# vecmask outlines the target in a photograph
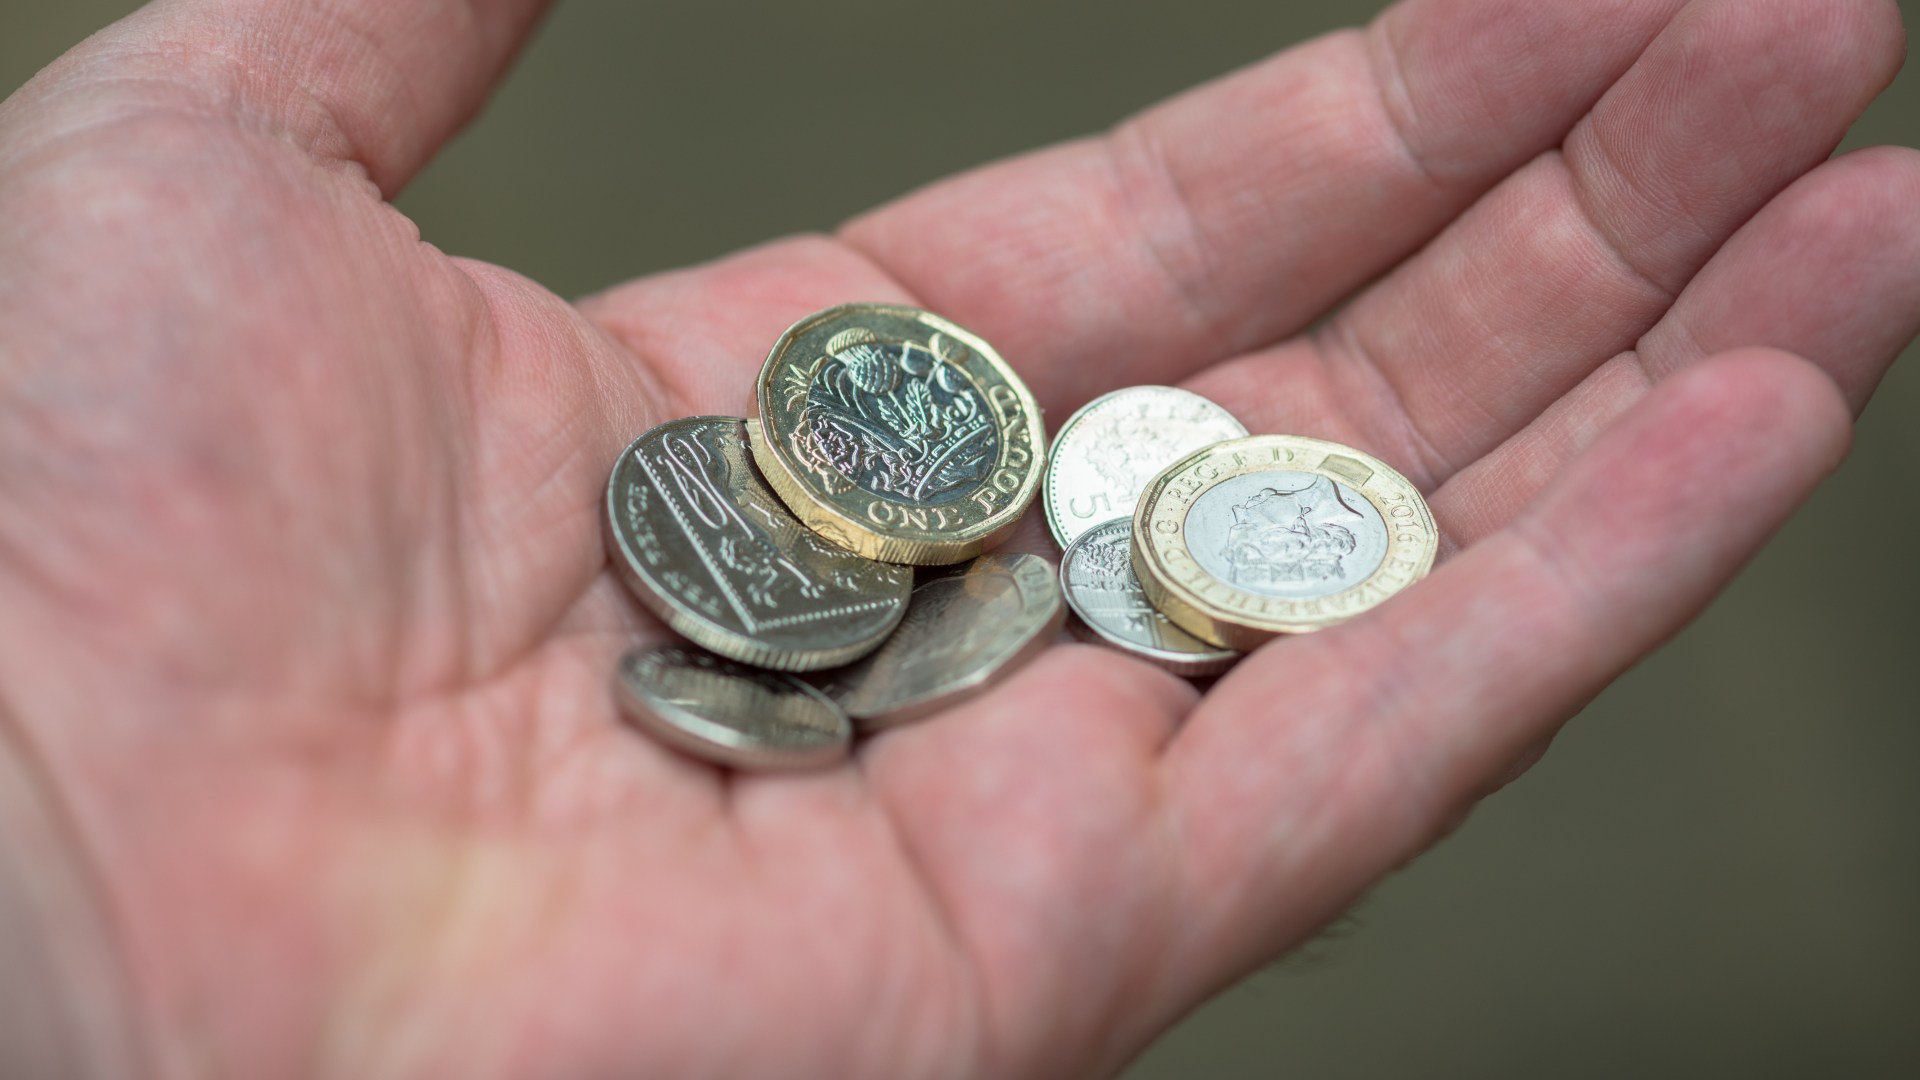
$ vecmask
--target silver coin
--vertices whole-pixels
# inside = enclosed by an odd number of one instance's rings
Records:
[[[1114,517],[1131,514],[1143,489],[1161,470],[1199,448],[1247,435],[1246,428],[1221,406],[1188,391],[1162,386],[1138,386],[1118,390],[1093,400],[1070,417],[1056,435],[1046,474],[1043,500],[1050,530],[1062,549],[1087,530]]]
[[[864,730],[873,730],[924,717],[979,693],[1041,651],[1051,642],[1064,620],[1065,608],[1050,564],[1036,555],[992,555],[977,558],[964,571],[930,579],[914,589],[908,612],[893,636],[877,651],[852,666],[817,677],[820,685]]]
[[[745,769],[798,769],[830,765],[847,757],[854,730],[848,718],[834,702],[796,676],[749,667],[688,646],[668,645],[631,650],[619,661],[615,683],[616,699],[629,720],[661,741],[709,762]]]
[[[1334,595],[1366,580],[1383,564],[1389,543],[1389,529],[1379,510],[1363,496],[1329,476],[1305,472],[1267,471],[1235,476],[1202,493],[1186,513],[1187,544],[1195,563],[1218,579],[1255,594],[1287,600],[1309,600]]]
[[[846,663],[878,647],[904,615],[912,585],[910,568],[871,561],[825,541],[796,520],[756,473],[747,448],[745,422],[739,418],[699,417],[665,423],[640,436],[620,457],[611,474],[607,496],[607,524],[614,565],[635,595],[674,630],[715,653],[759,666],[790,671],[816,670]]]
[[[1086,635],[1180,675],[1216,674],[1232,666],[1242,654],[1209,644],[1180,629],[1149,603],[1131,565],[1132,517],[1118,517],[1095,526],[1074,539],[1063,556],[1059,575],[1066,600],[1078,617]]]

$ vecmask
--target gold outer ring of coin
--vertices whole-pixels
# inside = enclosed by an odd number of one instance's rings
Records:
[[[831,541],[871,560],[914,565],[943,565],[965,561],[1006,539],[1039,491],[1047,462],[1044,421],[1037,401],[1012,368],[981,338],[934,314],[900,305],[848,304],[815,313],[794,324],[776,342],[756,383],[756,414],[749,425],[752,452],[764,478],[800,521]],[[995,454],[976,482],[938,503],[882,494],[862,487],[826,459],[817,442],[800,435],[817,373],[837,353],[864,343],[917,346],[966,377],[976,394],[964,394],[977,417],[982,404],[997,436]],[[935,446],[925,452],[936,460],[945,460]],[[889,396],[892,406],[913,406]]]
[[[1298,436],[1262,435],[1220,443],[1192,454],[1159,473],[1143,493],[1134,515],[1132,556],[1136,574],[1150,603],[1187,632],[1219,646],[1247,651],[1280,634],[1310,632],[1348,619],[1374,607],[1427,574],[1438,552],[1438,532],[1429,509],[1414,484],[1375,457],[1341,444]],[[1209,491],[1237,477],[1264,472],[1304,473],[1325,477],[1365,498],[1379,516],[1385,532],[1385,549],[1377,567],[1364,579],[1331,594],[1301,599],[1278,598],[1236,586],[1205,569],[1188,549],[1188,514]]]

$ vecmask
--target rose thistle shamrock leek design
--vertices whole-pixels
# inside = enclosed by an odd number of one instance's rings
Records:
[[[856,331],[836,338],[815,364],[787,373],[788,407],[805,402],[791,444],[798,458],[824,480],[839,481],[876,495],[925,506],[954,502],[985,479],[999,451],[999,437],[984,396],[960,369],[943,359],[940,334],[927,345],[878,343],[871,335]]]

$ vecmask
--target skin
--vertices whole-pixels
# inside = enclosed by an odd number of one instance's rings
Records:
[[[1901,61],[1899,11],[1886,0],[1406,0],[1369,28],[1310,42],[1083,140],[962,175],[848,223],[567,303],[506,269],[443,256],[386,202],[476,108],[539,12],[537,0],[162,0],[79,47],[0,106],[0,941],[7,943],[7,1075],[1055,1077],[1110,1074],[1195,1003],[1314,932],[1522,767],[1588,698],[1695,616],[1844,454],[1854,414],[1920,320],[1920,158],[1908,150],[1827,155]],[[1357,621],[1264,647],[1206,693],[1111,651],[1063,643],[972,704],[865,742],[849,765],[805,776],[732,776],[664,750],[619,721],[606,682],[620,650],[664,635],[608,574],[596,509],[614,455],[647,426],[686,414],[738,412],[767,345],[797,316],[848,300],[903,301],[942,311],[1013,355],[1052,416],[1118,385],[1176,382],[1220,401],[1254,429],[1332,438],[1379,455],[1422,485],[1447,536],[1430,579]]]

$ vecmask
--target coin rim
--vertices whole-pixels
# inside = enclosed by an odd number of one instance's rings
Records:
[[[798,320],[778,337],[757,378],[754,393],[755,415],[749,419],[748,444],[765,480],[800,521],[836,544],[875,561],[915,565],[946,565],[965,561],[1006,540],[1041,488],[1048,458],[1044,416],[1035,397],[1013,368],[982,338],[931,312],[905,305],[854,302],[825,309]],[[770,437],[766,419],[774,412],[770,389],[787,350],[797,338],[819,324],[837,319],[853,320],[865,311],[909,320],[960,340],[985,360],[1016,393],[1030,436],[1032,459],[1022,483],[1003,508],[939,538],[915,539],[874,528],[816,491],[780,440]]]
[[[1182,676],[1201,676],[1219,674],[1229,669],[1243,657],[1243,653],[1199,639],[1202,644],[1214,645],[1211,651],[1194,653],[1152,648],[1117,636],[1087,614],[1082,605],[1076,602],[1069,578],[1069,569],[1075,555],[1093,534],[1116,522],[1127,521],[1131,564],[1132,532],[1131,525],[1132,515],[1117,515],[1090,527],[1073,540],[1064,551],[1058,570],[1059,588],[1064,600],[1076,617],[1076,625],[1085,629],[1095,643],[1103,644]]]
[[[708,415],[682,418],[655,425],[629,443],[618,455],[609,473],[603,505],[603,529],[614,570],[630,593],[675,632],[707,650],[731,660],[783,672],[813,671],[843,665],[874,651],[889,638],[905,614],[913,585],[912,574],[905,574],[898,604],[879,632],[857,642],[825,649],[784,648],[767,644],[746,633],[717,624],[710,617],[692,609],[650,579],[617,523],[617,480],[628,459],[641,444],[663,428],[706,423],[732,423],[752,428],[744,418]],[[750,468],[753,455],[746,455]]]
[[[1405,476],[1367,452],[1326,440],[1286,435],[1257,435],[1208,446],[1167,467],[1148,485],[1134,511],[1132,562],[1149,602],[1194,636],[1222,647],[1249,651],[1281,634],[1307,633],[1346,621],[1380,604],[1430,572],[1438,552],[1438,530],[1424,496]],[[1207,457],[1234,453],[1257,444],[1281,444],[1297,450],[1303,446],[1321,454],[1353,457],[1374,468],[1368,487],[1381,478],[1405,486],[1433,542],[1424,545],[1408,582],[1369,605],[1326,617],[1302,620],[1268,619],[1212,603],[1171,577],[1150,537],[1150,524],[1161,495],[1176,476]],[[1324,476],[1365,497],[1386,523],[1392,521],[1389,510],[1364,487],[1322,467],[1293,462],[1284,469],[1263,467],[1228,467],[1196,493],[1187,510],[1206,491],[1237,476],[1264,471],[1292,471]],[[1390,527],[1381,566],[1385,567],[1406,545]],[[1377,569],[1368,578],[1331,595],[1312,599],[1324,601],[1361,587],[1381,571]],[[1244,596],[1271,599],[1236,588],[1208,574],[1209,579]],[[1187,536],[1183,518],[1175,542],[1184,550]]]
[[[1115,399],[1144,392],[1169,392],[1189,398],[1216,411],[1239,428],[1241,438],[1250,435],[1242,422],[1228,409],[1207,397],[1183,388],[1155,384],[1119,388],[1096,397],[1071,414],[1053,436],[1043,483],[1041,499],[1049,531],[1058,546],[1064,551],[1080,534],[1068,537],[1062,525],[1055,495],[1055,463],[1073,431],[1093,411]],[[1106,523],[1102,520],[1086,527],[1081,534]],[[1113,515],[1117,517],[1131,516],[1130,509]]]
[[[644,662],[646,658],[669,650],[686,650],[686,646],[675,643],[658,643],[626,650],[616,664],[613,681],[617,704],[631,723],[659,741],[705,762],[729,767],[761,770],[814,769],[836,764],[849,756],[855,733],[851,720],[837,703],[802,678],[784,671],[767,672],[828,709],[830,720],[838,720],[835,740],[812,749],[756,751],[743,732],[655,695],[643,695],[630,686],[625,674],[630,665]]]
[[[1022,667],[1051,645],[1064,624],[1067,608],[1050,562],[1043,557],[1026,552],[982,555],[976,562],[991,559],[1022,566],[1038,563],[1042,570],[1037,579],[1045,581],[1052,598],[1044,619],[1035,624],[1026,640],[1004,654],[1000,662],[978,667],[923,694],[896,703],[883,710],[863,714],[850,707],[849,701],[857,687],[843,695],[824,690],[851,718],[858,732],[870,733],[918,720],[953,706],[986,691]],[[971,566],[961,573],[933,578],[916,586],[915,590],[961,579],[975,572]],[[1026,591],[1014,566],[1005,571],[1022,591],[1024,612]],[[830,681],[831,673],[823,673],[820,678]]]

